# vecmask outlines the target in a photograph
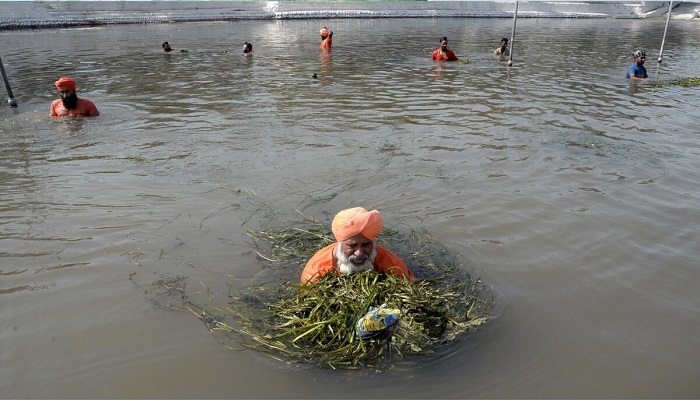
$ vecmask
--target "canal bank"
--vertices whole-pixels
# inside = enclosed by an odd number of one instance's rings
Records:
[[[436,18],[444,17],[489,18],[512,18],[516,2],[476,1],[406,1],[384,2],[333,2],[269,1],[265,2],[249,1],[52,1],[47,2],[29,1],[0,1],[0,30],[91,26],[112,24],[166,23],[212,21],[226,21],[260,19],[313,19],[336,18]],[[597,18],[640,19],[662,17],[668,12],[669,2],[552,2],[535,1],[518,3],[518,18]],[[698,17],[700,3],[678,2],[672,13],[673,18],[692,19]]]

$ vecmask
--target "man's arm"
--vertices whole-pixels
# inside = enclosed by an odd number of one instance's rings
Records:
[[[90,101],[89,103],[88,114],[90,116],[99,116],[100,114],[99,110],[96,108],[95,104]]]
[[[637,77],[635,73],[633,72],[631,73],[630,74],[630,80],[637,81],[648,81],[648,77],[649,76],[645,75],[642,77]]]
[[[376,245],[377,252],[377,256],[375,260],[375,265],[378,271],[382,273],[389,274],[400,275],[407,278],[412,282],[419,281],[416,277],[404,262],[397,255],[385,248],[379,245]]]
[[[648,75],[647,75],[645,70],[642,70],[635,65],[633,65],[628,68],[627,75],[628,78],[633,81],[647,81],[648,79]],[[641,74],[643,75],[641,76],[637,76]]]
[[[94,103],[86,99],[80,98],[78,101],[78,106],[76,112],[80,115],[84,117],[90,117],[99,116],[100,114]]]

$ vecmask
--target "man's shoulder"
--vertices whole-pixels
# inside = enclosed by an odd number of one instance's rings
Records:
[[[76,109],[79,114],[86,116],[98,116],[101,114],[93,102],[87,99],[79,98],[78,103]]]
[[[309,260],[304,267],[301,278],[301,283],[304,284],[314,281],[334,268],[334,261],[333,259],[334,249],[337,243],[333,243],[317,251]]]
[[[634,76],[640,78],[646,77],[647,74],[646,69],[644,66],[640,66],[635,63],[629,66],[627,70],[627,78],[630,78],[631,74],[632,74],[636,75]]]
[[[94,103],[91,101],[87,99],[83,98],[78,98],[78,102],[79,104],[81,103],[87,106],[94,106]]]
[[[58,114],[63,112],[62,108],[61,99],[54,99],[51,104],[50,107],[50,116],[56,117],[60,116]]]
[[[382,273],[397,274],[407,277],[413,281],[415,281],[415,276],[407,265],[400,257],[389,250],[377,244],[375,247],[377,254],[374,262],[375,270],[376,270]]]
[[[331,257],[332,259],[333,253],[333,252],[337,244],[338,243],[333,243],[324,247],[319,250],[312,256],[311,260],[315,260],[319,258],[324,258]]]
[[[382,257],[399,258],[395,253],[385,247],[382,246],[376,243],[375,248],[377,252],[377,257]]]

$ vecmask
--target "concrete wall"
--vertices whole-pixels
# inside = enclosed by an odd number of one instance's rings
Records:
[[[447,1],[333,2],[271,1],[41,1],[0,1],[0,29],[24,29],[86,26],[108,24],[183,22],[202,21],[222,21],[244,19],[352,18],[484,17],[512,18],[515,5],[515,1]],[[669,2],[561,2],[532,1],[518,3],[518,18],[646,18],[664,15],[668,11]]]

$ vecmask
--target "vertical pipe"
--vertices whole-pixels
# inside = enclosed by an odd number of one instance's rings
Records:
[[[673,1],[670,1],[669,6],[669,10],[667,15],[667,19],[663,36],[660,50],[658,59],[658,63],[662,63],[662,55],[666,36],[670,18],[671,14]]]
[[[512,65],[512,57],[513,53],[514,41],[516,26],[517,19],[518,5],[518,1],[515,2],[515,7],[513,23],[511,38],[510,42],[509,59],[507,64],[510,66]]]
[[[9,97],[8,101],[9,105],[13,108],[17,107],[17,104],[12,93],[12,92],[4,67],[0,56],[0,71]]]

